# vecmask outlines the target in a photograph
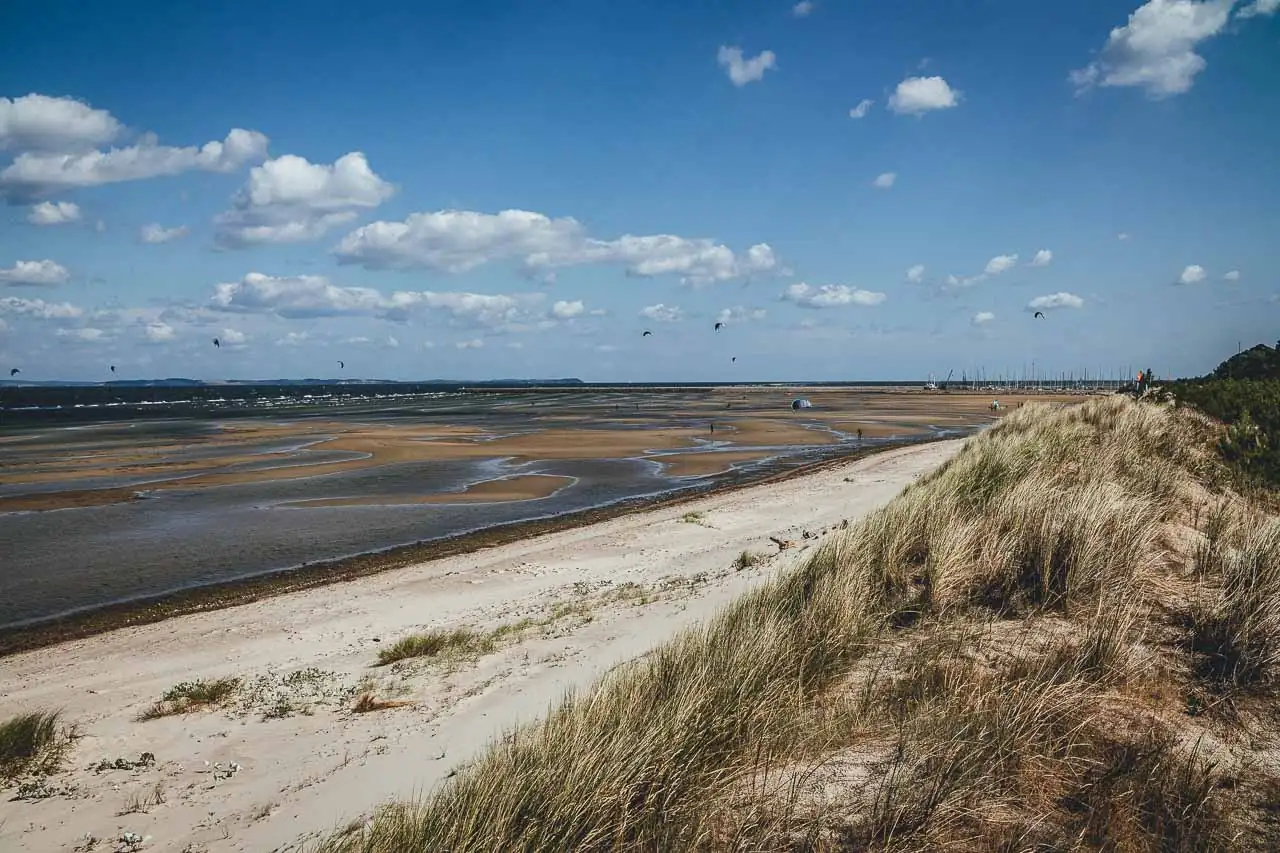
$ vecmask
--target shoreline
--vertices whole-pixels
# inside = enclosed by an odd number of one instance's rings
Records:
[[[487,527],[450,536],[424,540],[371,551],[115,603],[0,629],[0,658],[131,627],[159,622],[189,614],[230,608],[294,592],[344,582],[424,562],[428,562],[592,524],[643,511],[662,508],[755,485],[779,482],[892,450],[953,439],[957,436],[930,435],[858,448],[837,447],[812,461],[794,464],[794,457],[781,456],[753,471],[731,470],[702,482],[680,487],[659,494],[627,499],[572,512]]]

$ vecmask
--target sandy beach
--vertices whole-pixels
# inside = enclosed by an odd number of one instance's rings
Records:
[[[89,835],[109,841],[128,831],[151,837],[145,849],[172,851],[284,850],[362,817],[387,799],[430,790],[486,743],[519,721],[539,716],[571,686],[582,686],[712,613],[733,597],[808,554],[839,526],[880,506],[914,478],[933,469],[959,448],[956,440],[894,450],[777,483],[755,486],[454,557],[222,610],[132,628],[0,660],[0,714],[59,707],[80,728],[64,772],[47,780],[54,795],[35,800],[0,799],[0,850],[72,851]],[[484,653],[375,666],[379,650],[414,631],[469,627],[497,639]],[[223,708],[141,722],[138,716],[180,681],[239,678],[241,688]],[[136,760],[143,752],[155,755],[155,764],[134,769],[91,770],[99,761]],[[352,713],[355,696],[367,692],[396,704],[386,710]],[[763,556],[747,569],[734,566],[743,551]],[[781,552],[769,536],[796,543]]]

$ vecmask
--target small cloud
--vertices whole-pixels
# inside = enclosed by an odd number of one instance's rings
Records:
[[[759,308],[747,308],[741,305],[723,309],[717,314],[717,322],[728,324],[763,320],[767,313],[765,309]]]
[[[996,275],[1008,270],[1016,265],[1018,258],[1017,254],[1003,255],[994,257],[989,261],[984,270],[985,275]]]
[[[32,206],[27,218],[33,224],[44,226],[49,225],[63,224],[77,221],[81,219],[81,212],[79,206],[70,202],[50,202],[46,201]]]
[[[993,312],[979,312],[973,316],[971,323],[975,326],[982,326],[990,323],[996,318]]]
[[[794,17],[801,18],[809,16],[815,8],[815,3],[810,0],[802,0],[792,7],[792,13]]]
[[[640,316],[657,322],[675,322],[680,320],[682,316],[682,312],[680,308],[676,306],[668,306],[663,303],[653,305],[642,308],[639,313]]]
[[[1058,293],[1037,297],[1029,302],[1027,306],[1028,311],[1038,310],[1042,311],[1063,308],[1077,309],[1083,306],[1084,300],[1078,296],[1067,292],[1058,292]]]
[[[962,95],[960,91],[952,89],[948,83],[940,76],[931,77],[910,77],[900,82],[888,101],[888,108],[896,114],[906,114],[921,115],[928,111],[952,108],[958,105]]]
[[[873,182],[874,187],[884,189],[891,188],[896,181],[896,173],[892,172],[887,172],[879,175]]]
[[[460,350],[467,349],[478,349],[484,347],[484,341],[478,338],[474,338],[469,340],[459,341],[455,343],[455,347]]]
[[[717,55],[717,61],[726,71],[733,84],[740,87],[763,78],[765,71],[776,68],[776,56],[771,50],[765,50],[753,58],[745,59],[741,48],[734,46],[721,46]]]
[[[99,233],[105,232],[106,228],[105,222],[101,219],[98,219],[95,223],[95,231]]]
[[[0,284],[12,286],[51,286],[64,283],[69,280],[70,274],[66,268],[51,260],[46,259],[38,261],[18,260],[12,268],[0,269]]]
[[[90,343],[102,341],[108,337],[106,333],[101,329],[85,327],[87,328],[67,329],[58,329],[55,334],[58,338],[67,338],[80,343]]]
[[[511,341],[506,344],[507,348],[515,350],[519,350],[524,348],[524,343],[517,341]]]
[[[618,350],[618,346],[607,344],[602,344],[595,347],[596,351],[605,353],[614,352]]]
[[[176,338],[176,330],[169,324],[157,321],[149,323],[145,326],[144,334],[147,341],[151,343],[162,343],[172,341]]]
[[[1198,283],[1206,279],[1206,270],[1200,265],[1193,264],[1185,267],[1178,279],[1176,284],[1185,285]]]
[[[584,313],[585,309],[584,304],[581,300],[569,301],[560,300],[553,304],[550,314],[557,319],[566,320],[576,317]]]
[[[388,336],[383,343],[384,348],[393,349],[399,348],[400,342],[393,336]]]
[[[279,346],[295,347],[300,346],[310,340],[310,335],[306,332],[289,332],[274,342]]]
[[[1246,19],[1261,16],[1269,16],[1276,13],[1280,8],[1280,0],[1254,0],[1238,10],[1234,16],[1238,19]]]
[[[1118,240],[1122,241],[1126,241],[1130,239],[1130,235],[1125,232],[1120,232],[1116,235]]]
[[[851,305],[875,306],[884,302],[887,297],[883,292],[874,292],[844,285],[823,285],[819,287],[814,287],[802,282],[789,286],[784,292],[782,298],[802,307],[816,309],[840,307]]]
[[[1224,274],[1223,279],[1232,282],[1239,281],[1241,276],[1239,270],[1231,270]],[[1280,0],[1276,1],[1280,3]]]
[[[850,118],[857,119],[861,119],[865,117],[875,102],[871,99],[863,99],[853,108],[849,112]]]
[[[247,338],[246,334],[237,330],[228,328],[224,328],[219,336],[219,340],[223,347],[230,347],[235,348],[244,346],[247,342]]]
[[[140,239],[144,242],[150,244],[160,244],[183,238],[189,234],[189,230],[186,225],[166,229],[155,222],[142,227],[140,231]]]
[[[1053,257],[1052,251],[1045,249],[1040,249],[1029,263],[1030,266],[1037,267],[1043,267],[1048,265],[1051,261]]]
[[[913,283],[920,283],[923,279],[925,271],[925,266],[921,264],[916,264],[907,269],[906,274],[906,281]]]

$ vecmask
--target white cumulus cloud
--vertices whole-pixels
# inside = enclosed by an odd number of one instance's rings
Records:
[[[909,114],[920,115],[929,111],[956,107],[959,103],[962,93],[954,89],[940,75],[929,77],[909,77],[900,82],[888,101],[888,109],[897,114]]]
[[[160,244],[183,238],[189,234],[189,229],[185,225],[166,229],[155,222],[142,227],[140,231],[140,239],[144,242],[151,244]]]
[[[62,201],[58,202],[50,202],[46,201],[33,205],[27,217],[29,222],[40,226],[63,224],[77,221],[81,219],[81,212],[79,206],[74,203]]]
[[[1040,249],[1035,255],[1029,263],[1030,266],[1037,267],[1043,267],[1048,265],[1052,261],[1053,255],[1052,251],[1045,249]]]
[[[139,143],[128,147],[75,153],[23,152],[0,173],[0,193],[16,197],[45,194],[60,190],[174,175],[193,170],[229,172],[265,157],[268,139],[260,132],[235,128],[224,140],[208,142],[198,148],[194,146],[180,148],[160,145],[152,134],[145,135]]]
[[[810,0],[802,0],[792,7],[792,14],[796,17],[802,18],[810,15],[814,9],[815,3]]]
[[[1236,13],[1236,17],[1240,19],[1246,19],[1261,16],[1269,16],[1276,13],[1280,8],[1280,0],[1255,0],[1241,7]]]
[[[70,97],[54,97],[34,93],[12,99],[0,97],[0,150],[11,149],[30,151],[75,151],[110,142],[123,130],[122,125],[107,111],[93,108]]]
[[[682,316],[682,312],[680,308],[676,306],[669,306],[663,303],[653,305],[642,308],[639,313],[640,316],[657,322],[675,322],[680,320]]]
[[[767,70],[776,68],[776,56],[771,50],[764,50],[755,57],[746,59],[741,48],[734,46],[720,46],[717,56],[718,63],[725,68],[730,79],[735,86],[743,86],[750,82],[761,80]]]
[[[159,320],[156,320],[151,323],[147,323],[142,329],[143,337],[146,337],[148,343],[167,343],[178,338],[178,330],[167,323],[163,323]]]
[[[1126,241],[1130,239],[1130,235],[1125,232],[1119,232],[1117,235],[1117,239],[1121,241]]]
[[[878,305],[885,301],[887,294],[841,285],[825,285],[814,287],[802,282],[790,286],[783,292],[783,299],[803,307],[817,309],[839,307],[851,305],[870,306]]]
[[[722,309],[717,316],[717,322],[731,324],[763,320],[767,314],[766,310],[762,308],[749,308],[742,306],[734,306],[729,308]]]
[[[0,283],[12,286],[52,286],[66,282],[70,277],[68,270],[56,262],[47,259],[38,261],[17,261],[14,266],[6,269],[0,269]]]
[[[1162,98],[1184,93],[1192,87],[1195,78],[1206,66],[1206,60],[1194,51],[1199,43],[1219,34],[1226,25],[1235,0],[1150,0],[1131,13],[1126,25],[1112,29],[1098,59],[1070,73],[1069,80],[1082,92],[1096,86],[1141,87],[1150,98]]]
[[[1206,279],[1206,271],[1202,266],[1195,264],[1185,266],[1176,283],[1184,285],[1198,283]]]
[[[7,314],[31,317],[44,320],[59,320],[80,318],[83,314],[82,309],[69,303],[48,303],[38,299],[26,299],[15,297],[0,297],[0,314]]]
[[[1018,258],[1018,254],[995,256],[989,260],[984,270],[984,275],[997,275],[1006,271],[1016,265]]]
[[[580,300],[573,301],[558,301],[554,303],[550,311],[551,315],[557,319],[570,319],[582,315],[585,310],[584,303]]]
[[[1084,299],[1068,292],[1059,292],[1053,294],[1036,297],[1028,303],[1027,310],[1032,311],[1038,310],[1043,311],[1064,308],[1077,309],[1083,307]]]
[[[896,181],[897,174],[893,172],[887,172],[879,175],[874,179],[873,184],[876,188],[886,189],[892,187]]]
[[[868,114],[870,109],[874,105],[874,101],[870,99],[863,99],[853,108],[849,112],[850,118],[857,119],[862,119]]]
[[[579,222],[569,217],[554,219],[540,213],[508,209],[493,215],[471,211],[447,210],[412,214],[401,222],[375,221],[348,234],[333,251],[340,263],[359,264],[369,270],[422,268],[459,273],[505,258],[520,261],[529,271],[544,272],[559,267],[601,263],[621,264],[633,276],[680,275],[685,283],[697,285],[774,272],[779,263],[769,244],[755,244],[740,254],[707,238],[685,238],[673,235],[623,236],[613,240],[590,239]]]
[[[920,283],[923,279],[925,271],[925,266],[921,264],[916,264],[907,269],[906,274],[906,280],[913,283]]]
[[[110,337],[107,332],[101,329],[90,327],[81,327],[72,329],[64,328],[58,329],[55,333],[55,337],[69,339],[74,342],[85,343],[91,343],[105,340]]]
[[[974,315],[971,322],[976,326],[982,326],[991,323],[996,318],[993,312],[979,312]]]
[[[387,294],[373,288],[336,285],[323,276],[277,277],[251,271],[240,281],[217,284],[207,306],[219,312],[272,315],[288,319],[349,316],[364,316],[403,322],[416,315],[438,314],[460,324],[488,328],[506,328],[558,321],[580,315],[584,308],[580,301],[561,301],[546,310],[544,293],[507,294],[483,294],[462,292],[398,291]]]
[[[1223,275],[1224,280],[1229,281],[1236,281],[1240,280],[1241,275],[1238,270],[1231,270]]]
[[[473,338],[468,340],[459,341],[455,343],[455,347],[459,349],[476,349],[484,347],[484,340],[477,338]]]
[[[269,160],[251,170],[246,184],[235,197],[232,209],[217,217],[217,240],[223,247],[241,247],[254,244],[296,242],[317,239],[333,227],[352,220],[360,210],[373,209],[392,196],[396,188],[372,171],[363,152],[350,152],[329,165],[312,163],[297,155],[286,155]]]

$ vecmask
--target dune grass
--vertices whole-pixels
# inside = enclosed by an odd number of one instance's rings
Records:
[[[384,807],[367,828],[336,835],[319,845],[327,853],[457,850],[1113,850],[1172,851],[1277,849],[1280,831],[1265,807],[1280,789],[1274,768],[1250,760],[1247,742],[1224,716],[1188,714],[1192,695],[1230,693],[1239,709],[1274,702],[1280,631],[1280,531],[1256,526],[1232,494],[1210,495],[1205,484],[1220,482],[1214,425],[1194,414],[1116,397],[1065,408],[1027,405],[965,445],[955,457],[776,580],[741,597],[709,623],[689,630],[582,693],[570,694],[543,720],[509,733],[428,800]],[[1254,725],[1277,727],[1275,716],[1257,713]]]
[[[222,678],[224,679],[199,680],[179,683],[165,692],[159,701],[150,706],[140,714],[139,719],[145,721],[178,714],[183,714],[221,705],[230,700],[240,687],[241,681],[237,678]]]
[[[0,723],[0,781],[11,780],[27,774],[43,774],[53,772],[60,766],[71,735],[62,723],[60,711],[41,710],[17,715]]]
[[[482,653],[492,648],[493,640],[489,635],[464,628],[449,630],[435,630],[409,635],[400,639],[395,643],[379,651],[377,665],[383,666],[411,658],[433,658],[448,653],[463,654]]]

